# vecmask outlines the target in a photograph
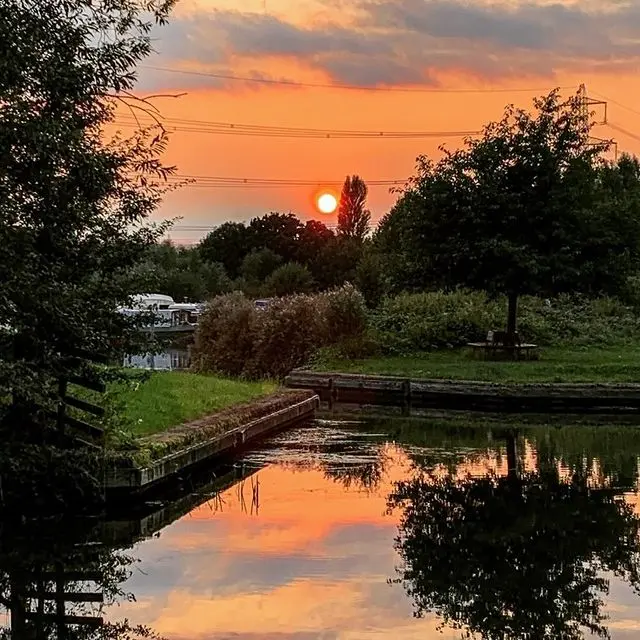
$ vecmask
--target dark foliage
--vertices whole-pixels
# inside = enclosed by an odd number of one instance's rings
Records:
[[[594,294],[617,293],[628,276],[637,270],[640,251],[640,215],[638,162],[623,157],[616,166],[598,160],[605,146],[588,144],[590,126],[579,95],[562,102],[556,92],[535,101],[534,115],[509,106],[502,121],[488,124],[480,138],[467,140],[464,148],[452,152],[445,150],[442,159],[435,163],[424,157],[418,159],[418,172],[392,212],[383,221],[376,241],[387,254],[397,278],[405,278],[408,287],[465,286],[510,297],[509,331],[515,329],[515,304],[520,294],[551,295],[566,291]]]
[[[58,377],[79,373],[96,374],[96,368],[68,356],[78,349],[115,356],[121,349],[135,349],[140,341],[136,326],[142,319],[125,318],[116,308],[131,304],[131,295],[145,289],[136,265],[144,251],[155,242],[164,229],[147,226],[145,219],[159,204],[170,170],[158,160],[167,142],[161,130],[139,131],[132,139],[108,138],[103,128],[112,120],[116,107],[125,103],[132,109],[147,109],[147,104],[130,96],[136,78],[135,65],[151,51],[150,31],[155,23],[164,23],[175,0],[6,0],[0,4],[0,246],[0,421],[5,442],[40,445],[38,407],[55,408]],[[55,475],[57,453],[48,451],[49,462],[24,450],[26,469],[39,460]],[[0,474],[4,476],[19,457],[1,465]]]
[[[441,616],[446,624],[486,640],[502,640],[506,637],[515,640],[583,640],[586,629],[601,638],[608,638],[602,596],[608,592],[608,581],[602,574],[608,570],[638,591],[640,587],[639,520],[630,506],[607,491],[591,490],[583,478],[576,476],[569,480],[560,480],[556,468],[521,476],[456,479],[450,476],[423,475],[398,484],[389,505],[403,509],[397,546],[403,561],[400,580],[414,601],[416,615],[433,612]]]
[[[368,189],[363,179],[360,176],[354,175],[346,177],[342,190],[339,202],[338,211],[338,235],[347,238],[353,239],[362,242],[369,231],[371,218],[371,214],[366,208],[366,198],[368,193]]]

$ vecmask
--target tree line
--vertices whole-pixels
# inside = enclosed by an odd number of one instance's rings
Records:
[[[337,227],[335,231],[319,220],[302,221],[292,213],[271,212],[253,219],[247,224],[240,222],[226,222],[217,227],[196,245],[191,247],[177,246],[168,241],[149,247],[139,267],[140,274],[155,285],[156,289],[179,300],[202,300],[236,289],[254,297],[307,293],[336,287],[348,281],[356,283],[364,290],[371,291],[371,268],[372,242],[369,236],[370,213],[366,208],[367,185],[358,175],[346,177],[339,204]]]
[[[166,244],[152,250],[152,262],[173,251],[175,264],[193,264],[192,278],[201,297],[237,288],[251,295],[279,295],[325,289],[350,281],[360,287],[370,305],[376,305],[385,294],[465,287],[508,297],[507,328],[509,334],[515,333],[518,298],[524,295],[552,297],[562,293],[627,297],[640,269],[640,160],[625,153],[615,160],[605,159],[612,143],[591,140],[591,122],[579,93],[564,99],[555,91],[534,101],[533,111],[508,106],[501,120],[487,124],[479,137],[466,139],[462,147],[453,151],[443,148],[440,160],[418,157],[416,173],[399,193],[395,204],[369,236],[370,213],[366,210],[366,184],[357,176],[347,178],[341,195],[337,234],[318,221],[302,222],[292,214],[269,213],[246,224],[227,222],[213,231],[194,249],[170,249]],[[164,286],[180,297],[196,294],[165,280]],[[181,280],[174,269],[168,280]]]

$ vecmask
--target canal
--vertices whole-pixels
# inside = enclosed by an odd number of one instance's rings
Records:
[[[14,637],[126,637],[122,621],[144,626],[171,640],[213,639],[276,640],[418,638],[460,639],[467,630],[486,640],[609,637],[619,640],[640,637],[640,505],[637,498],[640,431],[630,427],[484,425],[405,418],[360,420],[326,418],[281,434],[264,443],[263,447],[197,479],[184,478],[182,491],[171,500],[151,502],[135,514],[112,516],[73,527],[44,523],[2,533],[0,594],[5,605],[4,626],[14,628]]]

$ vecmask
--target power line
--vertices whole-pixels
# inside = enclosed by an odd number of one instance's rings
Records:
[[[492,93],[514,93],[518,92],[525,93],[550,92],[550,88],[500,88],[464,89],[428,88],[363,86],[337,83],[319,83],[288,80],[281,80],[205,72],[148,65],[142,65],[138,68],[144,69],[172,73],[244,82],[311,88],[376,92],[419,93],[467,94]],[[566,89],[573,88],[564,86],[558,89]]]
[[[190,185],[188,186],[206,188],[255,189],[294,187],[319,187],[338,186],[343,184],[344,179],[323,180],[303,179],[253,178],[249,177],[211,176],[176,174],[168,177],[169,183],[186,182]],[[406,179],[376,179],[367,181],[367,185],[372,187],[381,186],[397,186],[406,184]]]
[[[622,103],[597,92],[592,91],[593,94],[626,110],[637,115],[640,115],[640,110],[637,110]]]
[[[606,125],[618,132],[630,138],[640,142],[640,135],[629,131],[628,130],[613,123],[609,122]]]
[[[406,139],[429,138],[466,137],[480,134],[481,130],[433,131],[397,131],[322,129],[248,124],[208,121],[190,120],[175,118],[164,118],[161,123],[177,123],[168,130],[196,133],[203,133],[223,135],[257,136],[268,137],[335,139]],[[131,115],[122,114],[113,122],[120,126],[136,127],[141,124]]]

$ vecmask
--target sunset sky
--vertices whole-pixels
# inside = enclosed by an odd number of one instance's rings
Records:
[[[156,99],[172,137],[166,159],[181,175],[223,178],[282,180],[285,185],[211,186],[200,180],[168,196],[157,217],[183,216],[171,234],[174,240],[193,241],[224,220],[245,220],[269,211],[292,211],[304,219],[321,217],[331,225],[336,216],[317,213],[313,197],[321,186],[338,188],[347,174],[357,173],[369,182],[403,181],[411,174],[418,154],[437,155],[438,145],[459,146],[462,137],[452,134],[477,130],[488,120],[499,118],[506,103],[529,106],[533,97],[557,87],[573,92],[584,82],[590,98],[608,100],[608,126],[598,126],[594,135],[617,140],[620,151],[640,152],[640,3],[633,0],[486,1],[426,0],[180,0],[169,25],[154,32],[156,53],[140,67],[138,91],[142,95],[187,93],[180,97]],[[277,136],[237,135],[243,129],[229,125],[379,132],[434,132],[434,137],[294,138]],[[395,200],[387,184],[370,184],[369,204],[375,222]],[[125,114],[118,121],[128,127],[133,121]],[[595,107],[601,120],[603,107]]]
[[[460,640],[461,634],[448,628],[439,631],[440,619],[430,614],[420,619],[413,618],[411,601],[400,584],[389,584],[401,562],[394,548],[399,513],[387,510],[387,498],[395,482],[410,475],[411,463],[402,448],[385,444],[380,454],[387,460],[380,486],[369,492],[355,485],[348,489],[328,477],[320,465],[270,464],[255,474],[259,482],[259,512],[251,504],[252,481],[244,482],[245,509],[240,507],[240,484],[226,490],[219,501],[209,501],[161,531],[160,535],[138,544],[133,552],[140,561],[124,589],[135,594],[136,602],[123,602],[109,613],[115,619],[127,618],[134,624],[147,624],[162,636],[176,640],[374,640],[397,638],[408,640]],[[611,576],[611,598],[607,598],[606,611],[611,617],[608,626],[614,640],[630,640],[637,637],[640,612],[637,597],[623,581]],[[507,474],[505,454],[499,457],[481,454],[458,465],[457,477],[484,476],[488,473]],[[531,447],[524,451],[525,471],[536,468]],[[637,494],[626,497],[635,503]]]

